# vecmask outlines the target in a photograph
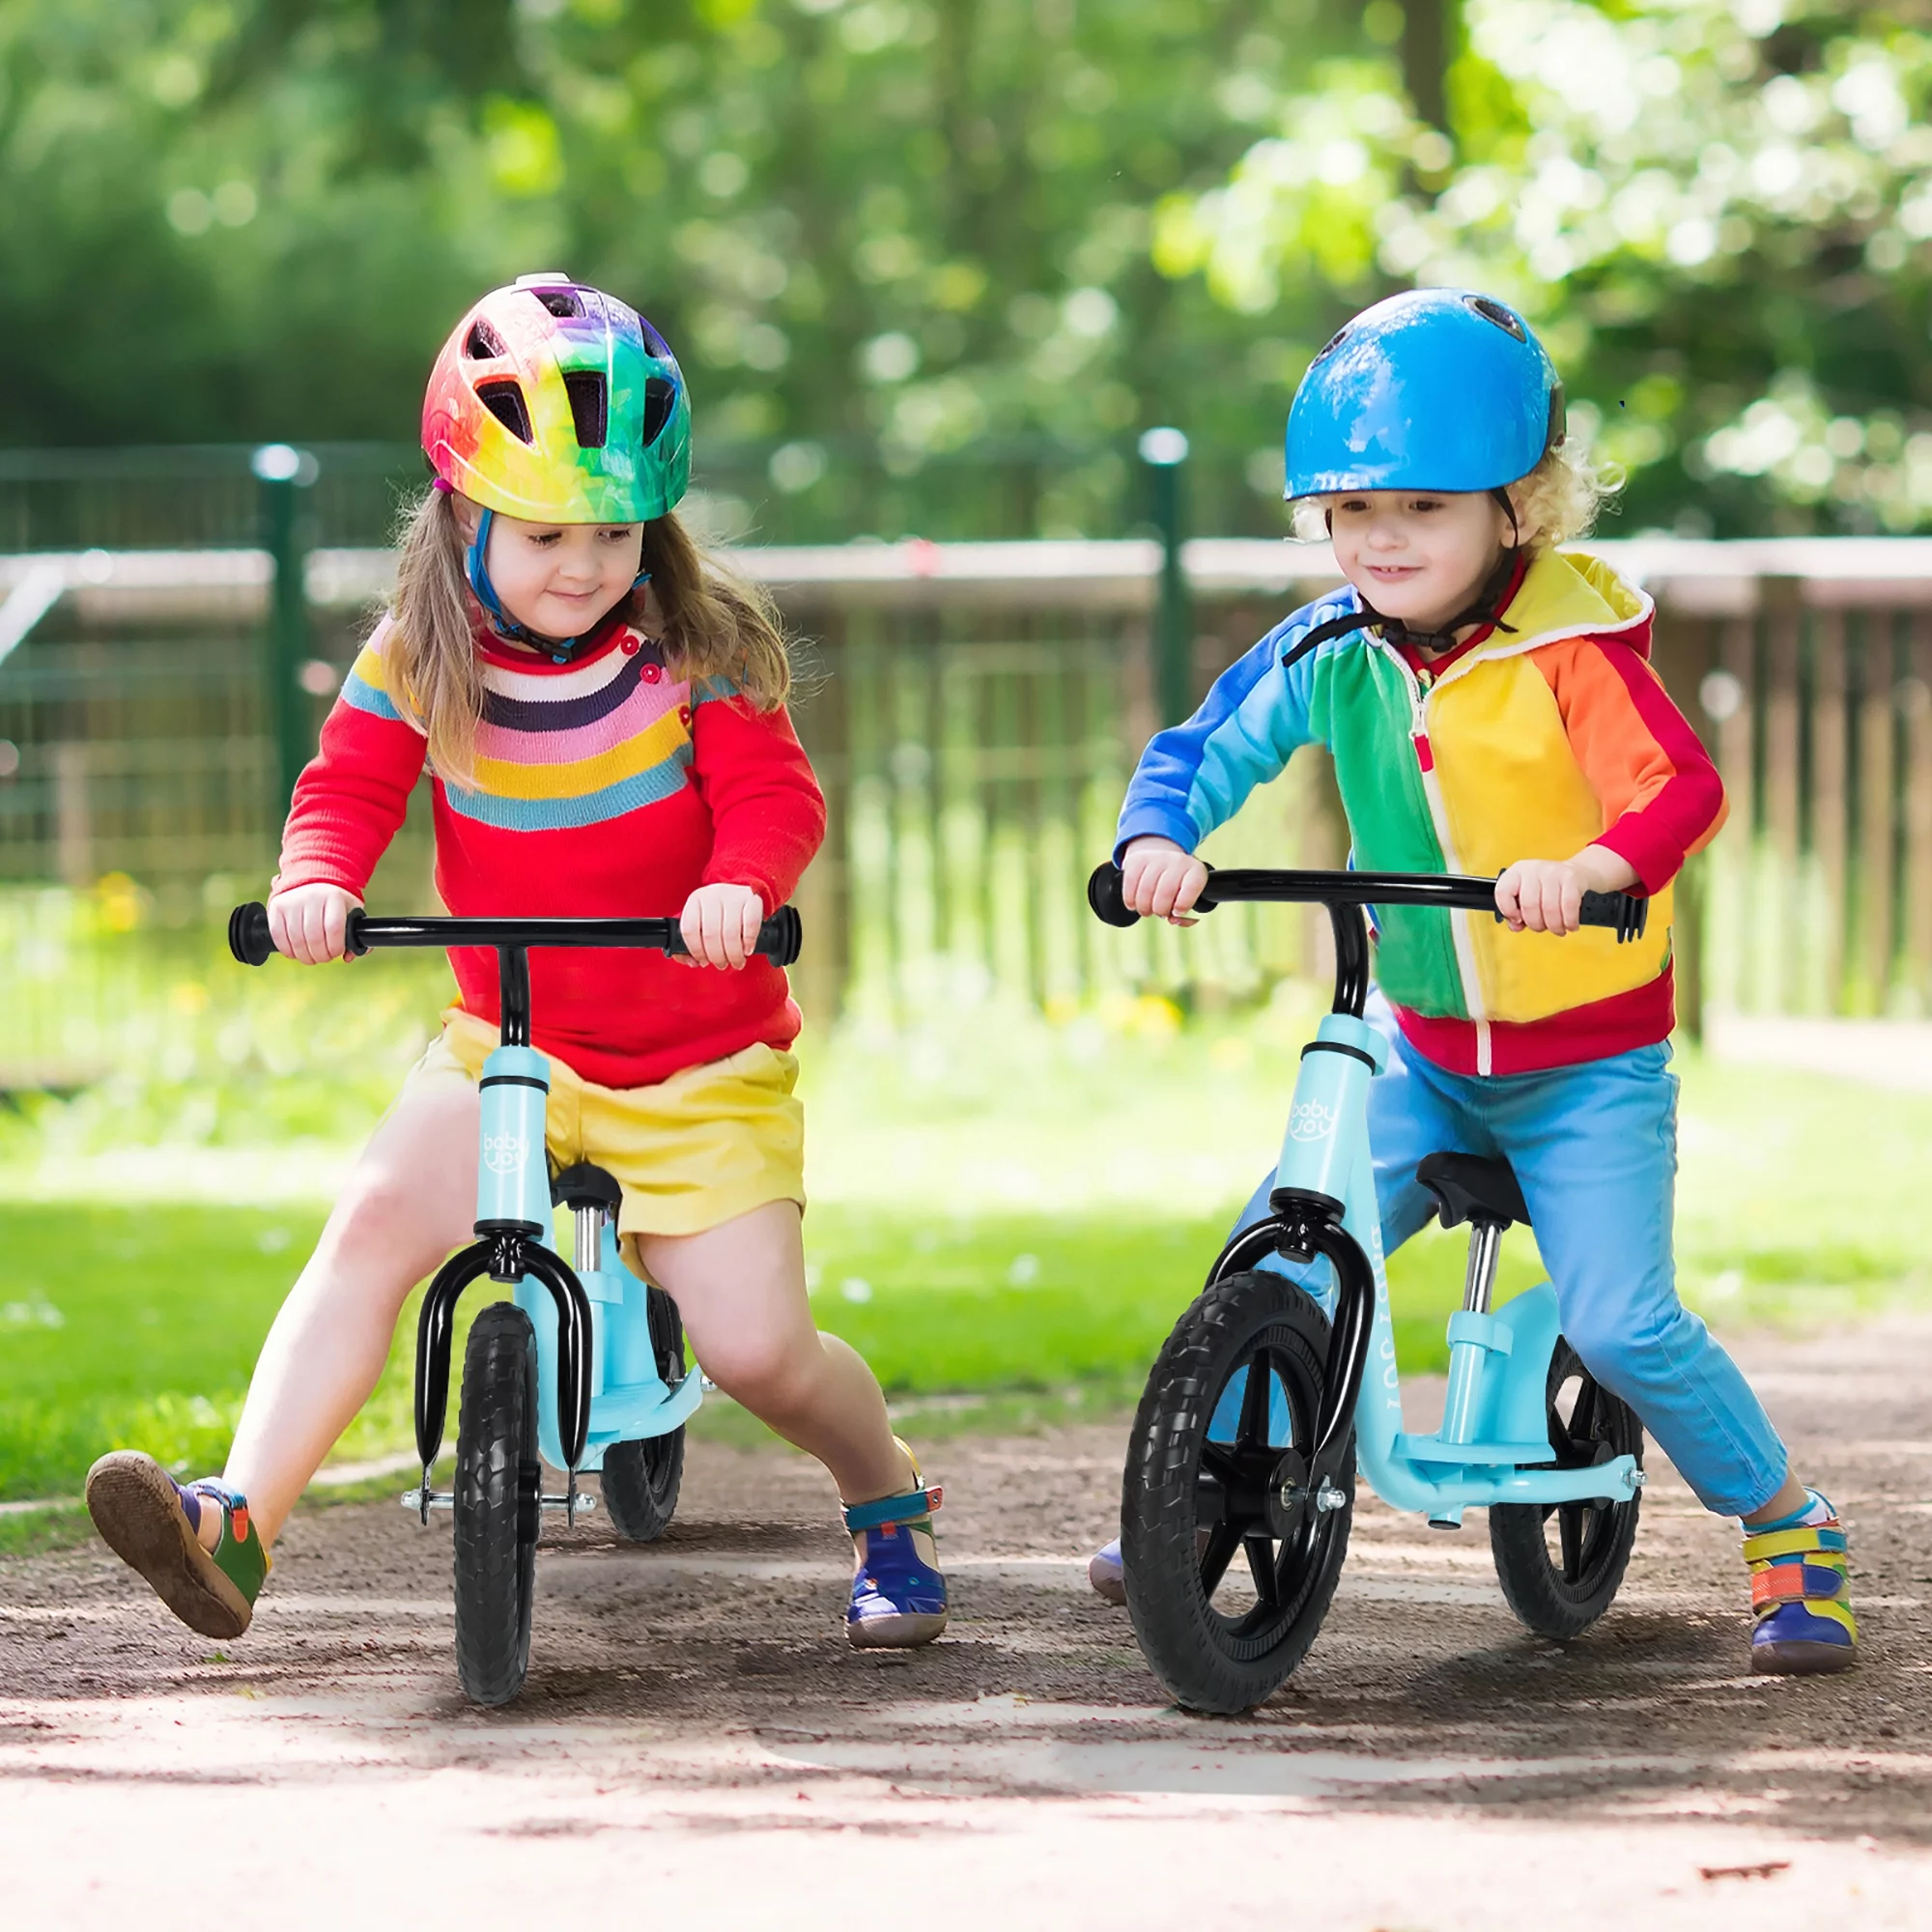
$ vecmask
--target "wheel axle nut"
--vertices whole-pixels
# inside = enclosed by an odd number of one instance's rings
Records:
[[[1317,1512],[1323,1514],[1331,1513],[1344,1507],[1349,1499],[1347,1493],[1332,1483],[1324,1482],[1315,1497]]]

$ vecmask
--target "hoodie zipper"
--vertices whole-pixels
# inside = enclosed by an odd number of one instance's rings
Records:
[[[1448,871],[1463,870],[1450,834],[1428,728],[1426,694],[1417,675],[1400,652],[1378,638],[1375,644],[1392,660],[1404,680],[1409,699],[1411,742],[1431,819]],[[1472,938],[1465,922],[1473,915],[1446,912],[1465,1006],[1475,1030],[1477,1074],[1488,1075],[1492,1067],[1491,1025],[1480,988]]]

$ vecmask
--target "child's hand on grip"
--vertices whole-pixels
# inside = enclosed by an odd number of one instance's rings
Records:
[[[1178,925],[1191,925],[1197,922],[1187,916],[1208,880],[1208,867],[1174,842],[1158,836],[1144,836],[1128,843],[1122,865],[1123,900],[1130,909],[1144,917],[1161,917]]]
[[[1562,936],[1579,930],[1581,898],[1585,892],[1606,893],[1624,891],[1639,882],[1634,868],[1616,852],[1593,843],[1567,861],[1529,859],[1517,862],[1502,872],[1495,885],[1496,907],[1513,931],[1533,930]]]
[[[345,956],[346,951],[346,923],[349,912],[361,907],[360,897],[338,886],[316,882],[273,894],[267,904],[271,941],[281,954],[301,963],[316,964]]]
[[[741,969],[753,954],[766,913],[760,894],[748,887],[726,882],[698,887],[688,898],[680,918],[681,932],[690,952],[689,963],[729,970]]]

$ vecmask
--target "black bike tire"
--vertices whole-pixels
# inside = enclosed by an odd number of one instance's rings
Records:
[[[1535,1504],[1493,1504],[1488,1512],[1492,1551],[1503,1595],[1517,1618],[1532,1633],[1562,1642],[1581,1635],[1609,1609],[1626,1573],[1637,1528],[1641,1495],[1603,1506],[1604,1520],[1585,1576],[1574,1582],[1565,1578],[1552,1561],[1548,1547],[1545,1509]],[[1633,1453],[1641,1466],[1643,1439],[1642,1427],[1629,1406],[1594,1381],[1566,1339],[1558,1337],[1548,1376],[1550,1402],[1570,1374],[1583,1375],[1604,1406],[1604,1437],[1614,1453]]]
[[[1235,1716],[1262,1703],[1287,1681],[1313,1644],[1328,1610],[1346,1555],[1354,1493],[1353,1430],[1336,1482],[1348,1500],[1320,1520],[1318,1547],[1286,1626],[1261,1650],[1232,1638],[1202,1585],[1195,1500],[1201,1443],[1222,1390],[1252,1346],[1264,1335],[1302,1384],[1290,1392],[1298,1446],[1304,1449],[1325,1377],[1329,1324],[1311,1296],[1277,1273],[1254,1270],[1211,1282],[1176,1324],[1156,1360],[1135,1415],[1122,1491],[1122,1561],[1127,1605],[1144,1658],[1170,1695],[1186,1710]]]
[[[628,1541],[645,1544],[659,1539],[671,1522],[680,1494],[687,1434],[683,1425],[658,1436],[611,1444],[605,1452],[600,1482],[605,1508],[614,1530]],[[647,1307],[651,1337],[660,1372],[669,1383],[686,1373],[683,1330],[675,1302],[663,1290],[649,1288]]]
[[[480,1311],[471,1327],[465,1355],[454,1487],[455,1648],[459,1680],[469,1700],[490,1708],[510,1703],[524,1687],[529,1659],[536,1544],[541,1530],[541,1469],[537,1445],[537,1361],[530,1318],[510,1302],[496,1302]]]

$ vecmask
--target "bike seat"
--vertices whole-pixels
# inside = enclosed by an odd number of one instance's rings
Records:
[[[1513,1224],[1529,1225],[1529,1216],[1514,1173],[1508,1160],[1485,1158],[1463,1152],[1439,1151],[1427,1156],[1417,1165],[1417,1179],[1436,1197],[1442,1227],[1451,1229],[1464,1222],[1489,1223],[1505,1228]]]
[[[620,1207],[621,1188],[614,1177],[594,1163],[581,1162],[560,1171],[551,1180],[552,1204],[565,1206],[574,1211],[582,1208],[594,1207],[613,1210]]]

